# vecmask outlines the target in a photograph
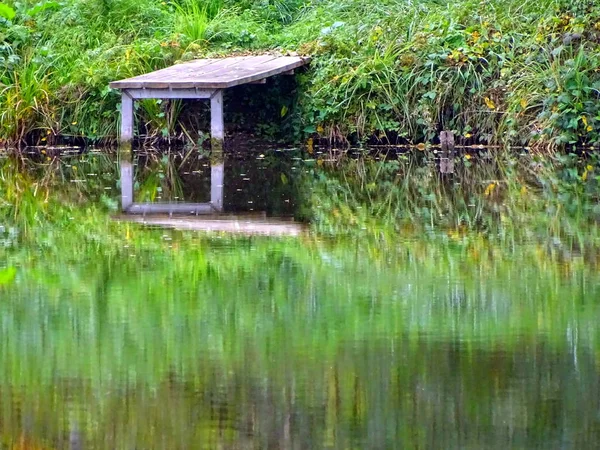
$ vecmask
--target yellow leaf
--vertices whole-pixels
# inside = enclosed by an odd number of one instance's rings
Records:
[[[324,129],[325,128],[321,125],[318,125],[316,129],[318,133],[323,133]]]
[[[522,195],[524,195],[527,193],[527,189],[526,186],[522,186],[521,191],[520,191]]]
[[[594,129],[593,128],[590,124],[589,126],[587,126],[586,130],[588,131],[586,132],[590,132]]]
[[[591,165],[587,165],[586,168],[587,171],[591,171],[593,170],[593,166]]]
[[[307,150],[309,154],[313,154],[314,152],[314,145],[313,138],[309,138],[307,141]]]
[[[469,138],[473,136],[472,135],[471,133],[465,133],[464,136],[465,138]]]
[[[469,154],[466,154],[464,157],[465,159],[469,160],[473,157]]]
[[[486,97],[485,96],[484,101],[488,108],[493,109],[497,108],[493,100],[488,97]]]
[[[76,120],[75,122],[72,122],[72,125],[77,125],[77,124]]]
[[[588,123],[587,118],[586,116],[581,116],[581,119],[585,127],[588,127]]]
[[[426,147],[424,143],[420,143],[416,146],[419,151],[424,151]]]
[[[582,181],[586,181],[588,177],[588,169],[587,171],[586,169],[582,175]]]
[[[523,98],[523,99],[520,100],[520,105],[522,109],[527,109],[525,108],[529,105],[528,104],[527,100]]]
[[[494,190],[495,190],[496,186],[496,184],[494,183],[490,183],[487,187],[484,193],[485,196],[487,196],[491,195]]]

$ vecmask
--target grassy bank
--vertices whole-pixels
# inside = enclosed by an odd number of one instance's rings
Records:
[[[259,131],[272,137],[283,130],[289,140],[315,136],[336,140],[374,138],[414,141],[433,141],[441,129],[455,130],[461,141],[530,143],[544,148],[574,144],[596,144],[600,138],[600,44],[600,7],[591,0],[494,0],[485,3],[469,0],[451,2],[395,0],[374,1],[228,0],[160,2],[153,0],[74,0],[8,2],[0,5],[0,141],[42,143],[69,137],[108,140],[116,139],[119,117],[119,95],[108,87],[108,82],[191,59],[240,52],[291,51],[314,56],[310,71],[298,77],[297,96],[271,85],[268,101],[247,99],[243,107],[258,109]],[[139,104],[139,133],[147,136],[188,135],[196,142],[197,113],[189,104],[146,101]],[[241,118],[230,113],[229,119],[241,123]]]

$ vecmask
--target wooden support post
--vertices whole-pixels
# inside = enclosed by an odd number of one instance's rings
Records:
[[[212,152],[222,152],[223,149],[224,135],[223,100],[223,91],[218,88],[211,97],[211,136]]]
[[[134,180],[131,148],[129,145],[129,148],[125,147],[119,150],[121,177],[120,181],[121,187],[121,207],[123,212],[127,212],[133,203],[134,187]]]
[[[440,141],[442,153],[440,160],[440,172],[443,174],[447,174],[454,173],[454,151],[455,147],[454,134],[450,131],[443,131],[440,135]]]
[[[123,90],[122,94],[121,111],[121,134],[120,138],[121,144],[130,145],[133,138],[134,122],[134,102],[132,97],[128,94],[127,90]]]
[[[211,205],[219,212],[223,211],[224,193],[224,163],[222,162],[220,163],[211,165]]]

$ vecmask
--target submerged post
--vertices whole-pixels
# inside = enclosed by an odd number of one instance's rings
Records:
[[[121,95],[122,99],[121,106],[121,133],[120,138],[121,144],[127,146],[131,147],[131,142],[133,138],[134,112],[134,101],[132,97],[128,94],[127,90],[123,90]]]
[[[213,152],[219,152],[223,150],[224,134],[223,102],[223,92],[221,89],[217,89],[212,95],[210,99],[211,105],[211,143]]]

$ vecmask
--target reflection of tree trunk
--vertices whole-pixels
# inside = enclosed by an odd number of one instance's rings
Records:
[[[360,419],[359,414],[360,416],[360,394],[359,377],[355,374],[354,378],[354,382],[353,409],[353,419],[355,427],[359,423]]]

